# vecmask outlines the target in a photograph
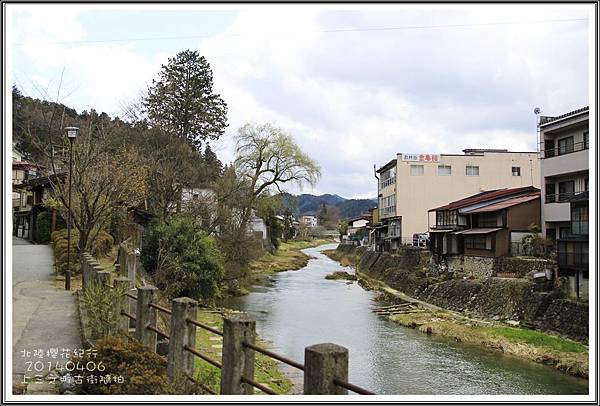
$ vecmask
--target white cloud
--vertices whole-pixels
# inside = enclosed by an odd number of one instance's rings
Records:
[[[488,147],[527,150],[536,149],[534,106],[540,106],[546,114],[558,114],[588,104],[588,41],[586,24],[581,22],[536,23],[532,21],[583,18],[587,16],[581,5],[495,5],[431,7],[386,6],[344,7],[346,11],[328,11],[338,6],[253,6],[239,12],[234,21],[219,35],[199,41],[198,49],[210,62],[214,72],[215,88],[229,105],[229,134],[214,147],[225,162],[233,158],[233,134],[245,121],[274,122],[294,135],[300,146],[323,167],[323,179],[314,192],[339,194],[343,196],[375,196],[376,188],[372,173],[372,164],[382,165],[394,157],[396,152],[459,152],[464,148]],[[55,79],[64,65],[71,87],[80,86],[75,100],[86,100],[90,107],[113,113],[119,111],[119,101],[132,96],[157,73],[169,54],[142,55],[134,44],[63,45],[43,46],[32,44],[14,54],[22,61],[31,61],[30,70],[20,73],[20,77]],[[46,18],[44,12],[21,16],[15,34],[22,42],[78,40],[86,38],[87,33],[79,21],[81,9]],[[467,27],[325,33],[328,29],[413,26],[434,26],[470,23]],[[513,21],[530,23],[491,25],[484,24]],[[157,32],[157,36],[178,34]],[[182,27],[187,35],[190,27]]]

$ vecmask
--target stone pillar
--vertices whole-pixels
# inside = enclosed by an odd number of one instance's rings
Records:
[[[177,298],[172,300],[171,315],[170,336],[168,354],[167,376],[172,383],[176,381],[178,373],[185,373],[193,376],[194,372],[194,355],[183,349],[185,345],[195,349],[196,335],[196,326],[185,321],[187,318],[192,319],[196,319],[197,305],[197,301],[187,297]]]
[[[125,277],[120,276],[115,278],[113,283],[115,289],[123,290],[129,292],[131,285],[131,281]],[[120,315],[122,311],[123,312],[129,312],[129,302],[131,299],[124,295],[123,295],[117,303],[117,308]],[[119,321],[119,329],[125,333],[129,333],[129,318],[125,316],[120,316]]]
[[[241,382],[241,376],[250,379],[254,379],[254,362],[255,356],[254,351],[242,345],[244,341],[253,344],[255,343],[255,320],[246,314],[234,314],[224,318],[221,381],[221,394],[233,395],[242,394],[249,395],[253,394],[253,386]]]
[[[111,285],[111,276],[112,276],[110,272],[105,270],[104,270],[97,272],[96,276],[99,284],[101,285],[103,289],[107,289],[109,288],[105,285]]]
[[[305,348],[304,377],[304,394],[339,395],[347,394],[347,390],[333,383],[334,378],[342,381],[347,382],[348,378],[348,350],[344,347],[330,343],[323,343],[310,346]]]
[[[150,326],[156,327],[157,315],[157,310],[148,304],[155,302],[156,293],[158,289],[150,285],[137,287],[137,300],[136,323],[136,338],[140,340],[152,349],[152,351],[156,352],[157,334],[146,327]]]
[[[90,279],[92,284],[98,284],[100,281],[100,277],[99,279],[98,273],[104,271],[104,268],[100,266],[97,262],[94,261],[90,264],[92,264],[91,277]]]

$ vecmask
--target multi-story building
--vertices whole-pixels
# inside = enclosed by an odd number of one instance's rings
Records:
[[[577,194],[588,190],[589,168],[589,108],[585,107],[556,117],[541,116],[538,124],[541,155],[542,197],[542,230],[543,234],[553,240],[568,236],[570,232],[570,199]]]
[[[534,186],[539,188],[540,184],[539,152],[513,152],[503,149],[465,149],[462,154],[420,154],[398,153],[396,158],[377,170],[378,178],[379,220],[381,224],[375,233],[375,249],[387,251],[396,249],[401,243],[412,244],[414,234],[426,233],[429,228],[428,209],[478,193],[495,189]]]
[[[589,256],[589,111],[589,106],[555,117],[541,116],[538,125],[542,155],[541,164],[542,188],[542,230],[544,235],[556,242],[559,275],[569,279],[571,295],[579,297],[588,297]]]

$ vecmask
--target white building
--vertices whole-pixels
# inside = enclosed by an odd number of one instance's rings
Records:
[[[312,228],[316,227],[318,222],[316,217],[311,215],[305,215],[300,218],[300,224],[307,227]]]

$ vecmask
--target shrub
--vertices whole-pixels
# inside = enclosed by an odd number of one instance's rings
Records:
[[[83,298],[85,305],[91,330],[94,337],[102,337],[117,333],[119,330],[119,322],[123,316],[119,312],[120,306],[115,305],[127,299],[125,295],[128,291],[127,287],[109,288],[96,283],[91,283],[83,292]]]
[[[51,241],[50,240],[51,221],[52,221],[50,212],[45,211],[39,214],[37,218],[36,236],[35,237],[36,242],[46,244]]]
[[[223,276],[223,271],[221,255],[211,239],[194,225],[193,220],[185,217],[171,218],[165,222],[155,222],[150,226],[142,247],[141,260],[144,267],[152,275],[157,286],[170,297],[186,296],[198,300],[212,300],[218,293],[218,285]]]
[[[92,360],[97,366],[101,361],[104,371],[89,371],[87,367],[77,373],[82,376],[82,384],[77,386],[77,393],[82,394],[122,394],[133,395],[144,394],[148,395],[169,394],[176,394],[177,390],[169,383],[166,374],[166,361],[139,341],[134,339],[119,338],[112,336],[108,336],[97,341],[95,346],[96,356],[92,353],[86,353],[80,357],[74,357],[72,361],[85,366]],[[93,382],[93,378],[88,380],[92,374],[96,377],[109,375],[116,377],[123,376],[123,383],[112,382],[108,384]]]
[[[96,257],[102,257],[108,255],[112,250],[114,243],[114,238],[106,232],[102,231],[98,233],[98,234],[94,240],[91,244],[92,249],[91,250],[92,255]]]

